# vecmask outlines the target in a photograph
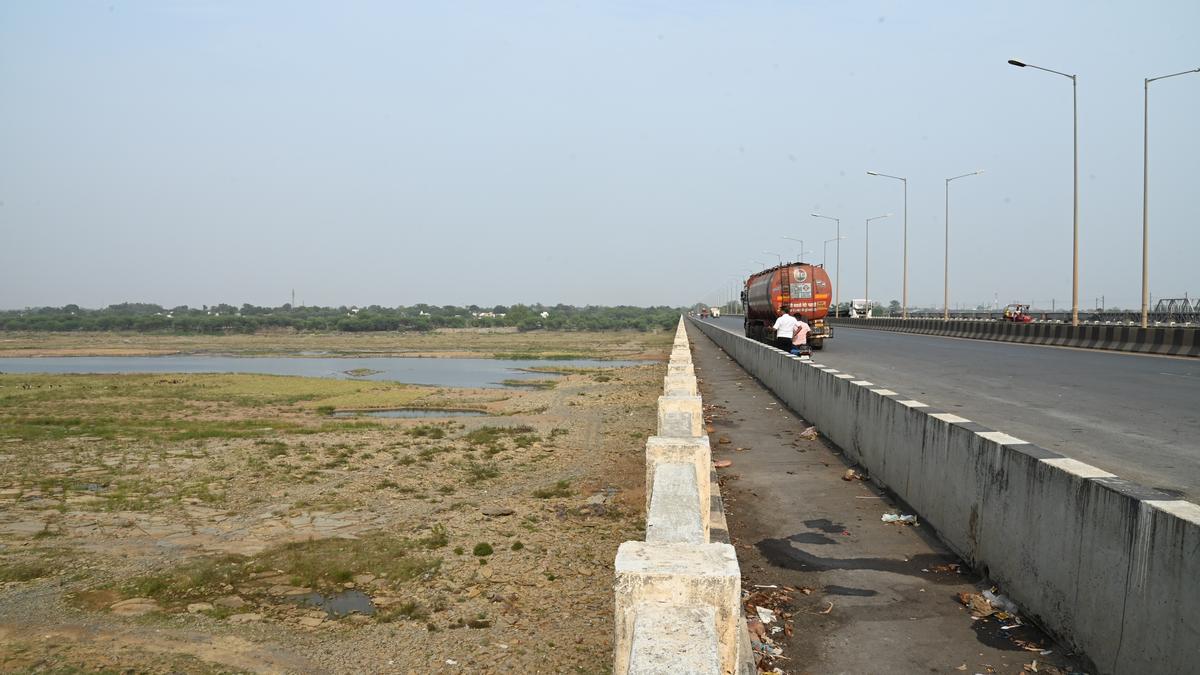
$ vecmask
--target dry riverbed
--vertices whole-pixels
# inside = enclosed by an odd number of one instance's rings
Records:
[[[611,666],[611,565],[619,542],[642,538],[642,447],[653,426],[663,367],[652,364],[616,370],[575,370],[543,389],[463,390],[386,383],[253,375],[0,375],[0,671],[7,672],[463,672],[606,672]],[[331,417],[330,411],[404,406],[465,408],[489,412],[487,417],[410,419]],[[622,339],[640,353],[662,357],[669,335]]]
[[[0,333],[0,357],[75,356],[147,356],[180,354],[258,356],[335,356],[374,357],[378,356],[508,358],[615,359],[632,360],[660,358],[669,341],[669,332],[645,333],[634,331],[576,332],[561,331],[503,332],[444,330],[426,332],[306,333],[281,330],[262,334],[189,335],[97,332],[14,332]]]

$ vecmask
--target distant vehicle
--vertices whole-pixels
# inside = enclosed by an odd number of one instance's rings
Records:
[[[708,307],[704,307],[700,309],[699,316],[701,319],[710,318],[710,311]]]
[[[833,337],[832,327],[825,320],[828,314],[833,288],[828,275],[822,266],[805,263],[791,263],[771,268],[755,274],[747,279],[742,295],[742,300],[745,307],[744,327],[746,336],[769,344],[774,336],[773,327],[779,307],[790,313],[795,311],[812,329],[808,337],[808,344],[815,350],[822,350],[824,341]]]
[[[719,318],[721,314],[720,309],[715,307],[710,309],[710,313],[713,318]]]
[[[849,304],[849,310],[848,314],[850,318],[870,318],[870,308],[867,299],[852,299]]]
[[[1033,317],[1028,313],[1030,305],[1013,303],[1006,306],[1003,313],[1003,320],[1016,323],[1029,323],[1033,321]]]

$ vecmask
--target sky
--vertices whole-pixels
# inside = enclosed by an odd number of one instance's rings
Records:
[[[121,303],[279,305],[291,300],[310,305],[493,304],[533,303],[678,305],[721,300],[752,272],[802,251],[808,261],[826,262],[844,300],[864,294],[865,218],[893,213],[870,224],[870,294],[885,302],[902,296],[903,184],[866,171],[907,177],[909,306],[942,306],[946,178],[983,169],[950,185],[950,305],[1021,302],[1070,305],[1072,225],[1072,93],[1068,78],[1005,63],[1014,58],[1078,76],[1081,306],[1140,306],[1143,79],[1200,67],[1200,2],[1148,2],[661,2],[119,2],[0,2],[0,308]],[[1200,72],[1150,84],[1150,289],[1155,298],[1198,295],[1200,136]],[[840,257],[834,222],[809,216],[815,211],[841,218]]]

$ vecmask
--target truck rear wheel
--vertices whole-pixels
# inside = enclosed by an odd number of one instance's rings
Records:
[[[821,350],[823,347],[823,338],[819,339],[814,339],[809,343],[813,350]]]

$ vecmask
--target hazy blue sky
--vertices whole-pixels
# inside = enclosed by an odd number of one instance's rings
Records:
[[[951,185],[951,303],[1069,301],[1071,228],[1071,86],[1065,78],[1005,64],[1009,57],[1079,75],[1082,305],[1136,306],[1140,296],[1142,78],[1200,67],[1200,2],[477,2],[341,3],[255,2],[29,2],[0,3],[0,307],[147,301],[165,304],[284,303],[293,287],[305,304],[515,303],[682,304],[713,297],[774,252],[796,253],[800,237],[818,262],[834,224],[808,216],[814,209],[842,217],[841,298],[862,297],[864,217],[896,213],[871,225],[871,296],[900,298],[901,183],[865,175],[867,168],[909,177],[910,305],[942,304],[944,178],[983,167],[987,173]],[[1156,297],[1199,293],[1200,73],[1151,84],[1151,289]]]

